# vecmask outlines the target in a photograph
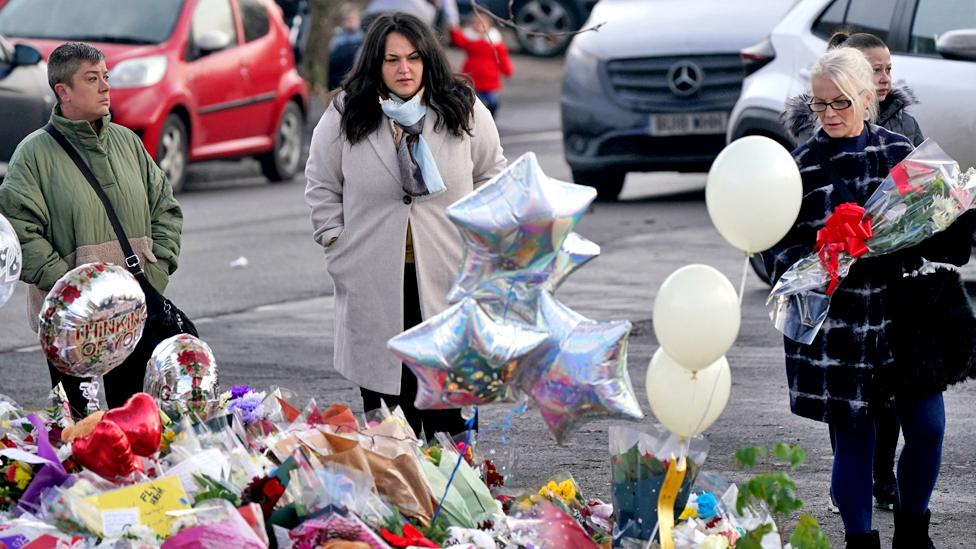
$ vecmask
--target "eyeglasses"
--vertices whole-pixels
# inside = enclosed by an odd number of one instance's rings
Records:
[[[841,99],[830,102],[822,102],[812,101],[807,104],[809,108],[812,112],[822,112],[826,111],[827,107],[831,107],[835,111],[844,110],[851,107],[853,103],[848,99]]]

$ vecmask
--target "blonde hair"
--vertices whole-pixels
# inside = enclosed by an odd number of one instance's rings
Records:
[[[865,110],[865,120],[873,122],[877,119],[879,110],[875,85],[873,79],[873,69],[861,51],[851,47],[837,47],[826,52],[816,61],[811,70],[811,84],[814,77],[821,77],[831,81],[846,97],[857,105],[862,105],[864,93],[870,94]]]

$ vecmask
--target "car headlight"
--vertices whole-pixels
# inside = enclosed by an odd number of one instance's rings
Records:
[[[153,85],[161,81],[166,72],[167,66],[167,58],[161,55],[128,59],[117,64],[109,73],[109,82],[113,88],[131,88],[149,86]]]
[[[597,56],[587,52],[574,43],[568,50],[564,64],[565,80],[567,85],[577,86],[590,92],[599,94],[603,93],[599,71],[599,64],[600,60]]]

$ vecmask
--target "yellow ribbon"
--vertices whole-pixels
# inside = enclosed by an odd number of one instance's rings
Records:
[[[674,508],[677,496],[681,488],[687,469],[686,457],[682,457],[677,461],[673,455],[668,467],[667,472],[659,493],[658,504],[658,524],[661,549],[674,549],[675,545],[673,537],[674,517]]]

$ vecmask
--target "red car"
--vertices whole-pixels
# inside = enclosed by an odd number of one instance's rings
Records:
[[[248,156],[258,157],[265,176],[272,181],[290,180],[298,170],[302,154],[308,99],[307,85],[297,72],[287,29],[282,20],[280,9],[270,0],[87,0],[80,2],[57,0],[10,0],[0,11],[0,32],[16,43],[27,43],[39,49],[46,58],[58,45],[68,40],[92,43],[105,53],[110,74],[113,121],[139,133],[146,148],[168,176],[175,191],[182,187],[188,162]]]

